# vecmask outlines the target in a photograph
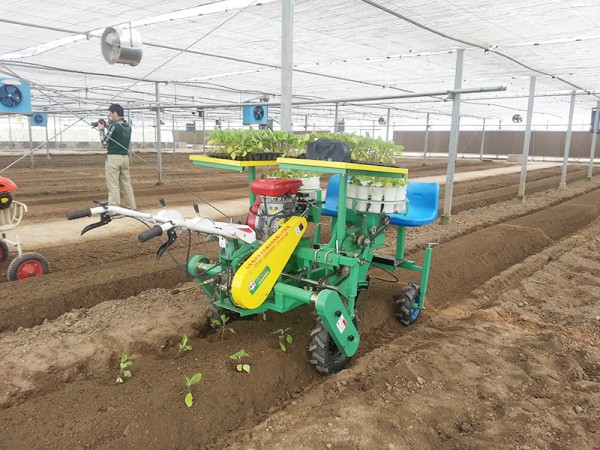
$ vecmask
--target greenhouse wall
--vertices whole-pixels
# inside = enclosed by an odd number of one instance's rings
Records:
[[[485,131],[484,154],[495,155],[523,154],[524,131],[496,130]],[[566,132],[552,131],[537,131],[532,131],[529,155],[535,156],[562,157],[564,152]],[[425,131],[394,131],[393,137],[395,144],[404,146],[406,152],[424,152]],[[572,135],[569,156],[576,158],[589,157],[592,133],[584,131],[573,131]],[[482,131],[468,131],[460,131],[458,153],[480,154]],[[430,131],[428,141],[428,152],[435,153],[447,153],[449,145],[449,131]]]

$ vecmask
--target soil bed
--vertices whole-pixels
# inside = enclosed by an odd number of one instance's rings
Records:
[[[79,242],[75,239],[44,243],[43,252],[51,264],[52,274],[18,282],[2,282],[0,295],[0,448],[95,448],[99,447],[208,448],[561,448],[594,448],[600,440],[600,235],[600,180],[585,181],[586,167],[570,165],[567,190],[557,191],[561,169],[546,169],[529,173],[526,202],[517,202],[518,174],[486,178],[456,184],[452,222],[408,230],[408,257],[421,262],[423,246],[436,241],[426,310],[415,326],[405,328],[394,319],[392,297],[400,288],[387,274],[375,269],[370,290],[360,297],[361,347],[347,369],[332,377],[319,376],[308,362],[306,347],[314,321],[309,307],[228,324],[236,333],[212,331],[206,317],[209,300],[194,288],[171,296],[171,288],[193,286],[168,256],[155,260],[156,243],[138,244],[135,232]],[[26,221],[62,220],[66,211],[88,207],[91,199],[105,196],[101,155],[37,158],[35,170],[19,165],[3,173],[18,184],[18,199],[31,207]],[[192,166],[186,155],[164,156],[165,185],[155,187],[156,177],[149,167],[133,159],[133,183],[140,209],[154,208],[160,196],[171,206],[198,202],[193,192],[211,201],[246,196],[246,174],[225,174]],[[438,161],[404,160],[412,177],[445,173],[445,165]],[[250,353],[251,373],[237,373],[228,356],[242,348]],[[132,379],[117,384],[118,358],[125,353],[134,361]],[[193,387],[194,406],[185,408],[185,377],[201,371],[203,380]],[[289,328],[294,340],[285,353],[279,349],[275,330]],[[219,250],[217,243],[197,241],[191,249],[214,258]],[[487,169],[494,162],[458,161],[459,170]],[[188,243],[181,237],[173,251],[173,257],[184,262]],[[177,354],[182,335],[190,336],[191,351]],[[394,232],[389,234],[388,251],[393,251]],[[174,178],[192,193],[170,180]]]

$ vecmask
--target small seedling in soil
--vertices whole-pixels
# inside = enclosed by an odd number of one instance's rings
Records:
[[[242,358],[251,356],[243,349],[242,349],[237,352],[231,355],[230,354],[230,359],[232,359],[235,363],[236,370],[239,372],[244,372],[249,373],[251,368],[249,364],[246,364],[242,363]]]
[[[178,357],[180,353],[181,353],[192,350],[192,346],[188,344],[189,340],[187,336],[185,335],[184,335],[181,340],[179,344],[179,349],[177,355]]]
[[[119,364],[120,370],[119,375],[116,381],[118,383],[123,383],[124,379],[128,379],[132,377],[132,374],[130,370],[127,370],[134,362],[128,358],[128,354],[123,354],[120,359],[120,366]]]
[[[273,332],[272,334],[278,334],[278,342],[280,349],[284,352],[286,352],[287,348],[286,347],[286,343],[290,346],[293,342],[293,338],[290,334],[286,334],[287,331],[291,329],[292,328],[288,328],[284,329],[279,329]]]
[[[184,400],[186,406],[189,408],[193,405],[193,396],[191,392],[191,387],[201,381],[202,377],[202,374],[198,372],[193,375],[191,378],[185,377],[186,381],[187,390],[188,390]]]
[[[224,335],[226,330],[227,330],[234,334],[237,334],[234,329],[231,328],[226,326],[226,324],[229,320],[229,317],[224,314],[220,315],[220,319],[221,320],[217,319],[212,320],[212,324],[213,324],[215,328],[220,328],[221,330],[221,340],[224,340]]]

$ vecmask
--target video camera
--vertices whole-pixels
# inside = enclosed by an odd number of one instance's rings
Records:
[[[102,118],[99,119],[99,120],[95,122],[91,122],[91,124],[92,128],[96,128],[101,122],[106,128],[108,125],[108,124],[106,120]]]

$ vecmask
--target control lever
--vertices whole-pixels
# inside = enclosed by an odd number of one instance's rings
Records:
[[[96,228],[103,226],[111,222],[112,220],[108,212],[107,212],[100,214],[100,221],[97,222],[86,226],[81,232],[81,235],[83,235],[89,231]],[[81,216],[79,217],[83,217],[85,216]],[[76,218],[78,217],[74,217],[72,218]]]
[[[175,241],[177,237],[177,234],[175,228],[172,228],[167,231],[167,241],[160,246],[157,251],[157,260],[161,260],[160,259],[164,253]]]

